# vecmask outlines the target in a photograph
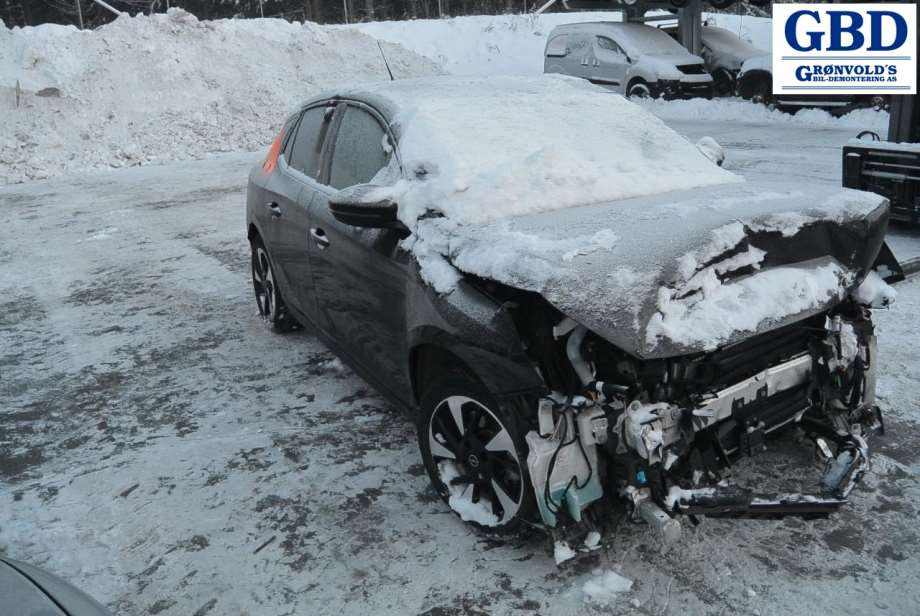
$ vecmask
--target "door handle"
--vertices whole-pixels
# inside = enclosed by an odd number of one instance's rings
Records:
[[[266,208],[270,211],[271,218],[280,218],[282,215],[282,210],[276,202],[269,202],[265,204]]]
[[[323,250],[329,246],[330,242],[323,229],[318,227],[310,229],[310,234],[314,241],[317,247],[321,250]]]

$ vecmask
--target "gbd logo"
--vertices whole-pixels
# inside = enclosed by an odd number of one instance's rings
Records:
[[[806,94],[811,93],[863,95],[916,93],[916,4],[869,4],[773,4],[773,94]]]
[[[791,48],[799,52],[820,51],[852,51],[865,48],[868,52],[883,51],[890,51],[901,48],[907,40],[908,32],[907,20],[900,14],[889,10],[867,10],[867,18],[861,13],[850,10],[829,10],[823,14],[814,10],[799,10],[791,14],[785,25],[785,38]],[[890,40],[885,41],[887,33]]]

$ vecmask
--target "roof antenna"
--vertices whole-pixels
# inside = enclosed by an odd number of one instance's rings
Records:
[[[382,58],[386,67],[391,81],[395,81],[395,79],[387,61],[386,57],[381,44],[380,40],[378,38],[377,45],[379,50]]]

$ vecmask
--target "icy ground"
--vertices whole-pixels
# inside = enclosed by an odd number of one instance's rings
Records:
[[[0,187],[0,207],[6,216],[0,234],[0,552],[47,567],[84,588],[121,615],[452,614],[552,613],[675,614],[914,614],[920,612],[920,533],[915,522],[920,511],[920,379],[916,357],[920,278],[901,284],[895,309],[879,314],[882,404],[887,408],[888,436],[874,440],[874,467],[843,513],[829,520],[768,522],[705,520],[668,553],[661,553],[642,527],[625,526],[608,549],[558,570],[540,538],[500,542],[467,529],[434,494],[423,471],[411,424],[336,360],[309,332],[280,337],[266,330],[256,315],[249,279],[243,220],[244,182],[253,154],[208,159]],[[839,148],[854,130],[669,119],[670,125],[692,138],[711,134],[727,148],[729,169],[781,183],[786,176],[839,183]],[[766,457],[739,465],[736,481],[776,487],[813,478],[810,449],[790,434],[773,443]],[[920,237],[901,234],[896,250],[920,254]],[[613,593],[606,580],[633,580],[630,590]],[[585,603],[601,595],[605,604]]]

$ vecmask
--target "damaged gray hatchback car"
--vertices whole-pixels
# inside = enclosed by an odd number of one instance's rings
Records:
[[[889,206],[882,197],[853,190],[751,183],[716,165],[695,146],[625,98],[572,78],[546,76],[537,78],[439,78],[401,81],[343,90],[312,99],[288,119],[265,161],[250,174],[247,213],[254,290],[261,314],[279,330],[308,324],[344,361],[416,420],[422,457],[435,489],[461,518],[479,526],[509,528],[532,524],[550,530],[558,540],[590,549],[622,510],[673,538],[684,514],[748,517],[823,516],[839,508],[868,465],[867,435],[882,426],[875,395],[876,345],[871,310],[891,303],[898,266],[884,242]],[[759,495],[756,486],[726,486],[720,473],[733,457],[757,454],[772,432],[794,425],[810,436],[827,467],[814,494]]]

